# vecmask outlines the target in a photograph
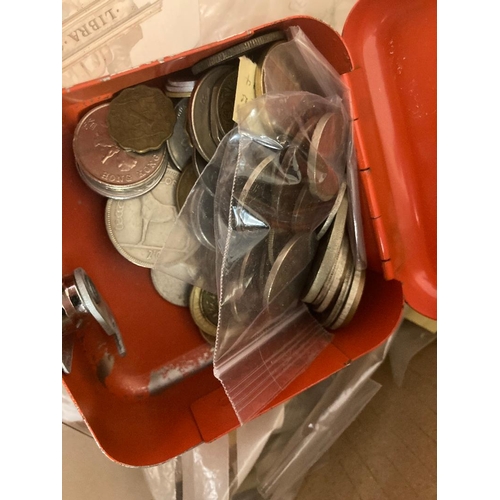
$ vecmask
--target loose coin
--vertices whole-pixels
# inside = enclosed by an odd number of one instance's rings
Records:
[[[186,73],[178,72],[169,75],[166,80],[165,89],[166,92],[180,92],[191,93],[194,88],[196,81],[190,74]]]
[[[190,214],[190,223],[191,231],[202,245],[210,250],[215,251],[215,237],[214,214],[214,198],[208,190],[200,188],[193,195]]]
[[[198,287],[193,286],[190,296],[189,305],[192,317],[195,323],[201,330],[209,335],[216,336],[218,317],[218,303],[217,296]]]
[[[287,309],[294,301],[298,300],[310,267],[310,263],[315,251],[315,239],[312,239],[308,233],[299,233],[293,237],[280,253],[273,265],[270,272],[264,289],[263,298],[263,302],[264,308],[270,308],[274,314],[279,314]]]
[[[217,66],[209,71],[200,79],[195,87],[191,96],[188,115],[188,121],[191,138],[194,146],[206,161],[210,161],[216,150],[218,143],[213,137],[211,133],[211,117],[210,115],[212,92],[214,86],[218,80],[229,73],[233,70],[233,66]]]
[[[272,44],[267,48],[265,48],[261,54],[257,63],[255,77],[255,93],[256,97],[259,97],[265,93],[266,93],[265,79],[263,70],[266,60],[272,52],[275,47],[285,42],[282,40]]]
[[[308,282],[304,288],[304,295],[302,300],[307,303],[311,303],[316,299],[328,277],[332,268],[337,260],[344,234],[347,217],[348,207],[348,203],[346,197],[342,201],[333,226],[329,230],[325,236],[320,240],[318,250],[315,256]]]
[[[189,100],[185,98],[179,101],[175,106],[176,120],[172,135],[170,137],[167,141],[167,146],[171,159],[176,167],[181,171],[191,161],[193,153],[193,149],[187,129],[187,111]]]
[[[202,329],[199,329],[200,334],[207,343],[213,347],[215,346],[216,338],[216,336],[215,336],[203,331]]]
[[[235,126],[233,119],[233,114],[238,74],[238,70],[236,69],[223,78],[215,96],[215,108],[216,112],[215,119],[219,130],[223,137],[225,135]]]
[[[109,199],[106,205],[106,229],[113,244],[120,254],[131,262],[142,267],[153,268],[165,242],[165,238],[175,223],[177,215],[177,209],[175,205],[175,197],[176,187],[180,174],[175,168],[169,167],[161,181],[153,190],[139,197],[128,200],[117,200]]]
[[[190,162],[183,170],[178,181],[176,191],[176,206],[179,212],[182,208],[198,178],[197,173],[192,162]]]
[[[176,117],[171,99],[166,96],[160,89],[142,85],[126,88],[111,100],[109,109],[108,122],[110,136],[124,149],[139,153],[143,153],[160,148],[167,138],[171,136],[175,123]]]
[[[104,103],[90,110],[79,122],[74,133],[73,146],[77,169],[82,179],[91,189],[105,197],[117,199],[127,199],[137,197],[154,188],[160,181],[167,167],[167,155],[165,145],[156,151],[143,154],[139,154],[123,150],[110,136],[107,121],[110,104]]]
[[[189,299],[192,287],[191,284],[175,277],[165,273],[153,272],[155,270],[151,270],[151,277],[153,285],[155,289],[163,299],[175,305],[186,307],[189,305]]]
[[[205,167],[206,167],[208,163],[198,152],[194,147],[193,149],[192,162],[198,176],[199,177],[200,177]]]
[[[191,67],[193,75],[197,75],[214,66],[233,60],[254,50],[276,41],[285,39],[287,35],[282,31],[276,31],[257,36],[249,40],[233,46],[218,53],[202,60]]]

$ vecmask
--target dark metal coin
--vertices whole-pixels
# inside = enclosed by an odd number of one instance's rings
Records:
[[[206,161],[210,161],[216,150],[218,144],[211,135],[211,118],[210,114],[211,100],[213,87],[220,78],[233,70],[232,66],[218,66],[209,71],[200,79],[192,93],[190,100],[188,119],[190,134],[194,146]]]
[[[275,31],[258,36],[224,50],[214,55],[204,59],[192,66],[192,71],[193,75],[197,75],[217,65],[233,60],[254,50],[276,41],[285,39],[287,35],[282,31]]]
[[[177,184],[176,193],[176,205],[179,212],[182,208],[198,178],[196,171],[192,163],[189,163],[184,169],[181,174]]]
[[[189,100],[186,98],[179,100],[175,107],[176,121],[172,134],[167,141],[167,148],[171,159],[176,167],[181,171],[182,171],[187,164],[190,163],[193,153],[193,147],[188,133],[186,128],[187,124],[187,111]]]
[[[194,286],[191,292],[189,302],[189,306],[192,317],[197,326],[204,332],[215,337],[216,334],[218,318],[218,302],[216,296],[198,287]]]
[[[208,163],[195,148],[193,149],[192,162],[194,167],[196,171],[198,176],[202,176],[201,175],[204,169],[207,165]]]
[[[172,134],[176,119],[172,101],[160,89],[142,85],[125,89],[110,102],[108,120],[109,134],[123,149],[143,153],[160,148],[165,140]]]

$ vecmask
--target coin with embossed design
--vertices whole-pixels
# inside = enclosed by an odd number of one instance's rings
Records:
[[[117,199],[127,199],[137,197],[154,188],[161,179],[167,166],[167,155],[165,145],[156,151],[140,154],[126,151],[119,147],[109,134],[107,119],[109,111],[109,104],[105,103],[93,108],[83,116],[76,128],[73,139],[73,148],[77,170],[81,178],[91,189],[105,197]]]
[[[113,244],[120,254],[131,262],[142,267],[153,268],[161,252],[166,237],[175,223],[177,215],[177,208],[175,202],[176,187],[180,174],[175,168],[169,166],[164,176],[160,182],[154,189],[142,196],[128,200],[108,200],[106,207],[106,229]]]
[[[176,119],[172,100],[159,89],[145,85],[138,85],[134,87],[126,88],[111,100],[108,118],[109,131],[110,135],[122,148],[139,153],[143,153],[153,150],[159,149],[162,145],[172,134]]]
[[[155,289],[161,297],[170,303],[180,306],[185,307],[189,306],[189,299],[192,287],[190,283],[173,276],[160,272],[155,272],[153,268],[151,271],[151,277],[153,285]]]

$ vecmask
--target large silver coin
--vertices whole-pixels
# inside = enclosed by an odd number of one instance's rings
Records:
[[[346,188],[347,186],[345,182],[342,182],[340,186],[333,206],[327,218],[323,224],[322,224],[317,233],[317,239],[320,240],[326,233],[329,228],[333,222],[346,192]]]
[[[321,312],[328,308],[332,302],[336,301],[343,281],[345,279],[345,275],[348,259],[348,255],[350,251],[348,235],[345,233],[338,259],[318,297],[313,302],[313,309],[318,312]]]
[[[211,115],[210,111],[212,94],[213,87],[220,78],[233,71],[233,66],[217,66],[206,73],[198,82],[194,89],[190,99],[190,104],[188,117],[188,121],[192,139],[195,147],[207,162],[211,159],[217,148],[218,143],[213,138],[211,132]]]
[[[342,326],[346,326],[352,319],[360,303],[365,283],[365,271],[357,268],[354,273],[353,279],[349,293],[344,306],[335,320],[332,326],[332,329],[336,329]]]
[[[157,272],[153,269],[151,271],[151,277],[153,285],[155,289],[163,299],[175,305],[186,307],[189,305],[189,299],[192,287],[191,284],[175,277],[169,275],[165,273]]]
[[[264,289],[263,300],[263,304],[264,308],[271,308],[272,312],[278,314],[286,310],[291,304],[299,299],[310,267],[310,263],[315,251],[315,239],[306,233],[300,233],[293,237],[280,253],[273,265],[270,272]]]
[[[152,268],[160,254],[167,235],[174,225],[177,215],[175,200],[176,187],[180,174],[177,170],[169,166],[164,176],[158,185],[151,191],[139,197],[129,200],[108,200],[106,207],[106,229],[111,240],[118,252],[132,263],[143,267]]]
[[[175,166],[181,171],[182,171],[187,164],[191,162],[193,153],[193,149],[189,135],[187,131],[187,112],[189,100],[186,97],[177,103],[174,109],[177,116],[172,135],[167,141],[167,148],[171,159]]]
[[[348,208],[348,200],[344,197],[341,204],[333,225],[325,236],[320,240],[318,250],[315,257],[309,279],[304,289],[304,295],[302,300],[307,303],[312,303],[318,296],[338,258],[344,234],[346,224]]]

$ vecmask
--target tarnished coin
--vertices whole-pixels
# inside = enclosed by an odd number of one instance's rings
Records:
[[[336,119],[334,113],[327,113],[318,122],[312,136],[308,159],[308,165],[307,169],[311,193],[323,201],[327,201],[331,199],[337,194],[339,187],[339,182],[338,177],[333,167],[333,159],[335,155],[334,145],[332,143],[333,137],[335,130]]]
[[[343,307],[331,327],[333,330],[347,325],[352,319],[357,309],[361,299],[364,287],[366,274],[364,270],[360,269],[355,269],[351,286]]]
[[[341,249],[338,258],[317,298],[313,302],[313,311],[321,312],[327,309],[331,303],[335,302],[340,292],[340,289],[345,277],[346,270],[348,266],[349,253],[350,251],[349,242],[347,234],[345,233],[342,243]]]
[[[187,73],[179,72],[168,75],[167,80],[166,79],[165,90],[167,92],[178,92],[191,93],[196,83],[196,79],[191,75]]]
[[[181,172],[187,164],[192,161],[193,148],[187,129],[187,112],[189,100],[186,98],[181,100],[175,105],[176,120],[172,135],[170,137],[167,141],[167,146],[172,162]]]
[[[218,143],[213,137],[211,131],[211,100],[213,87],[219,79],[228,74],[233,70],[233,66],[217,66],[209,71],[200,79],[195,87],[191,96],[188,115],[188,121],[191,138],[194,146],[206,161],[210,161],[216,150]]]
[[[175,223],[177,212],[175,201],[176,184],[179,178],[180,174],[177,170],[169,166],[164,176],[158,185],[151,191],[137,198],[126,200],[108,200],[106,207],[106,229],[113,244],[120,254],[133,263],[143,267],[152,268],[160,254],[165,241],[165,237],[170,231]]]
[[[191,291],[189,303],[191,314],[196,325],[204,332],[209,335],[216,336],[218,317],[218,301],[217,296],[198,287],[194,286]]]
[[[105,103],[92,109],[81,119],[76,128],[73,139],[73,148],[78,172],[82,179],[91,189],[105,197],[117,199],[127,199],[139,196],[152,189],[161,179],[167,166],[167,155],[165,145],[158,150],[143,154],[128,152],[119,147],[109,134],[107,119],[109,111],[109,104]]]
[[[292,238],[285,246],[278,256],[271,269],[264,289],[263,298],[263,304],[264,308],[270,307],[273,313],[279,314],[287,309],[291,304],[299,299],[310,267],[311,260],[314,256],[316,240],[312,238],[306,233],[299,233]]]
[[[192,93],[191,91],[187,92],[179,91],[170,91],[166,90],[165,93],[166,96],[172,99],[179,99],[188,98],[190,97]]]
[[[169,275],[165,273],[154,272],[152,268],[151,275],[152,282],[155,289],[163,299],[175,305],[186,307],[189,305],[189,299],[192,287],[191,284],[178,278]]]
[[[333,222],[346,192],[346,188],[347,186],[346,182],[342,182],[339,188],[334,204],[325,221],[318,230],[317,235],[317,239],[320,240],[326,233],[329,228]]]
[[[304,295],[302,300],[307,303],[312,303],[317,297],[325,283],[329,275],[332,268],[337,260],[344,234],[346,224],[348,208],[348,203],[347,198],[343,198],[333,226],[329,230],[325,236],[320,240],[317,253],[316,253],[309,278],[304,289]]]
[[[208,162],[202,157],[198,151],[195,148],[193,149],[192,162],[198,176],[199,177],[200,177],[205,167],[207,166]]]
[[[142,85],[126,88],[111,100],[109,109],[108,122],[110,136],[124,149],[139,153],[143,153],[153,150],[159,149],[166,140],[172,134],[176,118],[172,101],[160,89]]]
[[[233,46],[218,53],[202,60],[192,66],[192,72],[195,76],[214,66],[233,60],[254,50],[276,41],[287,38],[283,31],[275,31],[257,36],[249,40]]]
[[[190,162],[185,167],[182,172],[178,181],[176,189],[176,206],[179,212],[180,211],[189,195],[198,178],[197,173],[192,162]]]

